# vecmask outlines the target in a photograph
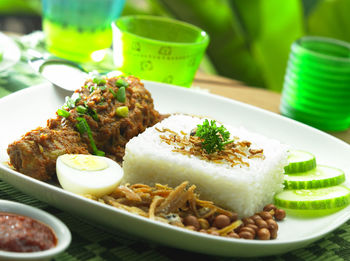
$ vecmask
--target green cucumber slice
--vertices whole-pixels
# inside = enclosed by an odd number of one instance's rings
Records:
[[[327,187],[338,185],[344,182],[346,178],[345,177],[345,173],[340,169],[323,165],[318,165],[317,167],[311,170],[305,172],[294,174],[285,174],[284,181],[285,189],[307,189]]]
[[[288,159],[289,164],[284,168],[286,174],[304,172],[314,169],[316,166],[316,159],[314,155],[308,152],[300,150],[291,150]]]
[[[285,190],[275,195],[275,204],[279,207],[284,208],[287,210],[297,210],[296,214],[311,215],[318,215],[331,213],[341,209],[349,205],[350,203],[350,189],[341,185],[329,187],[316,189],[289,190]]]

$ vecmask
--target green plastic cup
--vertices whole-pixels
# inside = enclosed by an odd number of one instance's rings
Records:
[[[350,128],[350,44],[342,41],[328,38],[307,36],[297,40],[292,45],[287,67],[281,99],[280,110],[281,114],[300,121],[320,129],[330,131],[342,131]]]
[[[126,0],[42,0],[42,25],[45,36],[45,40],[46,46],[49,52],[56,56],[78,62],[98,62],[103,59],[107,52],[106,50],[112,46],[112,30],[111,23],[120,16]]]
[[[113,32],[113,51],[114,61],[117,70],[129,75],[134,75],[142,79],[167,83],[186,87],[190,87],[205,51],[209,43],[209,37],[206,32],[193,25],[164,17],[148,16],[141,15],[139,16],[125,16],[118,19],[112,24]]]

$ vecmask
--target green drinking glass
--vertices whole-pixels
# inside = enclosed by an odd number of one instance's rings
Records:
[[[142,79],[172,84],[186,87],[190,87],[205,51],[209,43],[209,36],[201,29],[193,25],[169,18],[152,16],[138,15],[134,16],[126,16],[119,18],[113,25],[113,43],[114,61],[116,69],[126,74],[132,74]]]
[[[342,131],[348,129],[350,126],[350,117],[344,118],[340,120],[332,118],[323,118],[319,116],[308,113],[307,114],[304,110],[300,110],[295,108],[287,102],[283,100],[280,105],[280,110],[281,114],[285,116],[296,120],[325,131]]]
[[[42,24],[45,35],[45,40],[46,46],[49,52],[56,56],[70,60],[83,63],[88,62],[97,62],[103,59],[106,53],[106,49],[110,48],[112,44],[112,30],[111,23],[120,16],[126,0],[42,0]]]
[[[295,41],[292,45],[287,67],[281,99],[280,113],[288,117],[293,118],[320,129],[330,131],[339,131],[348,129],[350,125],[350,45],[349,43],[329,38],[310,36],[306,36]]]

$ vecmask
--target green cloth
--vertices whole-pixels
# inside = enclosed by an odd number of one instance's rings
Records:
[[[51,206],[39,200],[25,194],[19,191],[10,185],[0,180],[0,199],[10,200],[30,205],[46,211],[57,217],[65,223],[69,228],[72,234],[72,240],[71,244],[67,250],[56,257],[54,260],[61,261],[67,261],[86,260],[90,261],[111,260],[143,260],[167,261],[172,260],[210,260],[214,261],[223,260],[242,260],[242,258],[231,258],[211,256],[172,248],[140,239],[124,233],[115,233],[93,225],[81,218]],[[337,261],[350,259],[350,221],[333,232],[329,234],[320,240],[304,248],[297,250],[278,256],[244,259],[254,261],[260,260],[264,261],[281,260],[279,261],[314,260],[327,260]],[[0,98],[16,91],[46,81],[33,71],[26,61],[29,56],[28,50],[30,45],[34,43],[36,51],[41,49],[40,41],[28,41],[36,38],[41,39],[40,35],[31,35],[30,38],[17,38],[22,50],[22,59],[17,65],[5,72],[0,73]],[[108,63],[104,63],[103,69],[108,68]]]
[[[36,207],[41,209],[56,216],[68,226],[72,234],[72,240],[71,244],[67,250],[53,259],[57,261],[74,261],[79,260],[98,261],[102,260],[121,261],[143,260],[168,261],[176,260],[227,261],[242,260],[242,258],[234,258],[211,256],[177,249],[148,242],[124,233],[113,233],[88,223],[81,218],[56,208],[23,193],[14,188],[10,185],[0,180],[0,199],[15,201]],[[349,260],[350,256],[350,239],[349,235],[350,227],[350,222],[347,222],[335,231],[326,236],[322,239],[304,248],[287,253],[282,255],[258,258],[249,258],[243,260],[252,261],[296,261],[301,260],[314,261],[318,261],[322,260],[327,261]]]

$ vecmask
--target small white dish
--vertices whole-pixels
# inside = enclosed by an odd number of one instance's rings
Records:
[[[4,251],[0,250],[0,260],[31,260],[35,261],[46,260],[51,260],[53,257],[62,252],[68,247],[71,241],[71,234],[69,230],[65,224],[61,221],[55,217],[40,209],[23,204],[6,200],[0,200],[0,212],[4,212],[17,214],[22,216],[26,216],[39,221],[52,228],[57,238],[57,245],[50,249],[42,251],[25,253],[19,252],[14,252]]]

